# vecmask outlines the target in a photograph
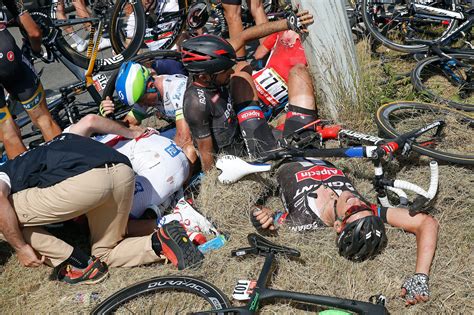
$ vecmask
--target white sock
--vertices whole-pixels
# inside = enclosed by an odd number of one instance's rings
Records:
[[[75,33],[73,33],[72,32],[71,37],[75,42],[77,44],[81,44],[85,41],[82,38]]]

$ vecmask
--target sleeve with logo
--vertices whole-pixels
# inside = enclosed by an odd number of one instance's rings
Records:
[[[208,106],[207,101],[202,95],[205,93],[201,93],[201,98],[198,95],[199,89],[192,88],[187,90],[184,97],[184,117],[190,128],[192,136],[197,139],[203,139],[211,136],[211,114]]]

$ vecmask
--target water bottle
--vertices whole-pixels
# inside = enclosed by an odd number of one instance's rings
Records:
[[[227,241],[225,235],[221,234],[203,244],[198,246],[198,249],[204,254],[209,252],[213,250],[216,250],[224,246]]]

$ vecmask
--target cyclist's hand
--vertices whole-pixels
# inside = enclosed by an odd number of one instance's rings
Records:
[[[255,228],[260,232],[266,230],[274,231],[276,228],[273,223],[274,221],[274,213],[271,209],[264,207],[260,208],[257,208],[251,215],[252,223]]]
[[[303,33],[308,33],[307,26],[311,25],[314,21],[312,14],[309,13],[309,11],[305,10],[296,13],[291,10],[286,12],[286,18],[289,31],[290,30],[292,30],[300,34]]]
[[[111,97],[107,96],[106,99],[101,102],[100,107],[100,113],[103,117],[107,117],[109,115],[113,114],[115,109],[115,106],[113,102],[110,98]]]
[[[134,125],[129,125],[129,129],[132,131],[134,139],[139,138],[149,130],[145,127]],[[154,132],[150,131],[150,134]]]
[[[140,124],[140,123],[134,116],[129,113],[123,118],[123,122],[130,127],[135,126],[141,125]]]
[[[27,244],[20,249],[16,251],[18,259],[21,264],[26,267],[37,267],[41,266],[44,262],[45,260],[45,256],[42,256],[40,260],[32,247]]]
[[[407,279],[402,286],[402,291],[401,296],[406,299],[406,305],[412,305],[418,302],[425,302],[429,300],[430,291],[429,290],[429,278],[426,274],[420,273],[416,273]]]

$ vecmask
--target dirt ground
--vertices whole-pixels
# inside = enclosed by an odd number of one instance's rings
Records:
[[[464,314],[471,313],[474,308],[473,265],[474,220],[470,213],[474,210],[473,185],[474,179],[472,168],[448,165],[440,165],[440,177],[439,194],[431,211],[440,223],[439,241],[430,276],[431,298],[429,302],[407,308],[400,296],[400,287],[406,277],[413,274],[415,269],[416,245],[415,237],[398,229],[387,227],[389,243],[384,252],[373,260],[361,263],[352,263],[339,256],[335,246],[335,233],[329,228],[301,234],[282,229],[272,241],[299,249],[302,255],[299,260],[278,259],[278,268],[272,276],[271,287],[367,301],[371,295],[382,293],[387,297],[387,308],[393,314],[444,314],[449,313]],[[22,268],[6,242],[0,242],[0,312],[4,314],[87,313],[100,301],[119,289],[141,280],[161,275],[193,275],[212,283],[230,297],[238,279],[256,279],[263,262],[263,257],[230,258],[230,250],[246,246],[247,233],[255,232],[249,220],[249,213],[258,194],[265,186],[260,178],[251,176],[231,186],[222,185],[217,180],[217,169],[205,177],[196,205],[199,210],[214,221],[219,229],[230,233],[230,241],[220,250],[207,254],[203,267],[196,271],[187,270],[178,271],[171,265],[156,264],[137,268],[112,268],[108,279],[102,283],[91,286],[81,285],[71,286],[54,281],[52,270],[46,266],[38,268]],[[196,311],[192,297],[162,296],[149,308],[145,306],[147,299],[121,309],[119,313],[151,313],[166,314]],[[374,87],[367,98],[372,98],[373,107],[358,111],[356,117],[363,116],[365,129],[374,131],[370,122],[374,108],[386,100],[400,97],[413,98],[409,87],[398,87],[387,81],[385,87],[375,81],[371,83]],[[371,185],[373,170],[370,162],[340,159],[332,161],[342,168],[354,181],[360,192],[374,201]],[[427,187],[429,171],[427,158],[415,156],[408,160],[391,162],[390,171],[398,177],[413,181]],[[381,71],[377,59],[369,59],[363,49],[359,52],[362,65],[374,80]],[[296,314],[305,312],[286,303],[264,306],[262,313]],[[343,109],[345,121],[348,125],[358,124],[350,118],[350,111]],[[281,209],[281,202],[275,197],[268,202],[274,209]],[[265,179],[272,180],[271,175],[263,175]]]

